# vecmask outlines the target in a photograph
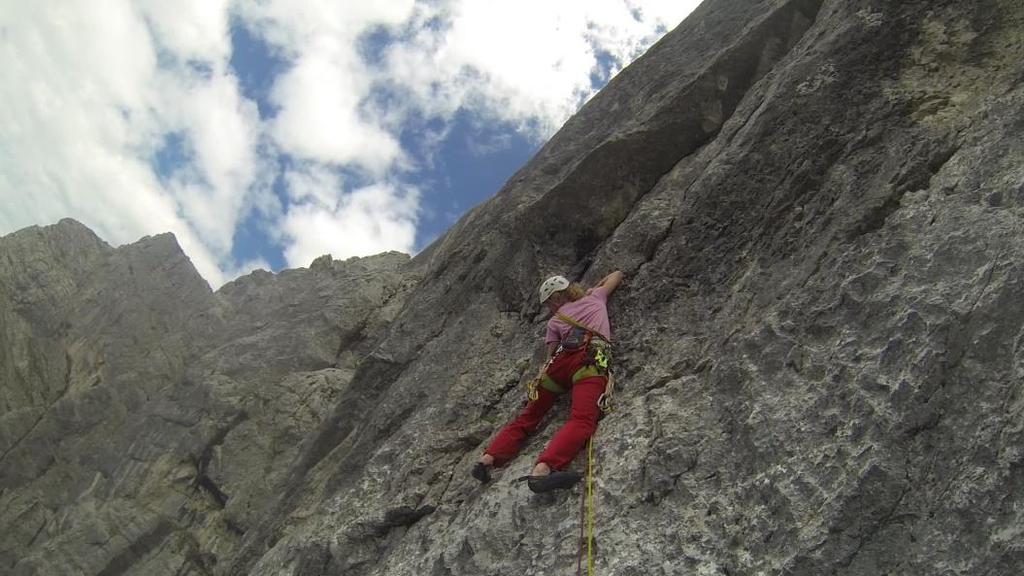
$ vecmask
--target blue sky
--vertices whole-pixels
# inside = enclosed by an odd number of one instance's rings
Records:
[[[618,71],[684,18],[697,2],[594,0],[590,2],[485,2],[481,0],[393,0],[386,2],[258,0],[98,0],[94,2],[10,3],[0,7],[0,65],[6,71],[0,94],[7,104],[0,114],[0,234],[69,217],[80,220],[113,245],[131,243],[146,235],[172,231],[201,274],[214,288],[257,267],[273,270],[304,266],[323,253],[340,259],[391,250],[418,253],[469,209],[493,195],[571,115]]]

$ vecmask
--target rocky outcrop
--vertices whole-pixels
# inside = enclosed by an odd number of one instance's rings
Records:
[[[616,412],[602,422],[596,441],[596,569],[607,574],[1015,574],[1023,564],[1024,414],[1022,395],[1024,143],[1024,9],[1017,3],[770,1],[708,1],[584,107],[503,189],[413,260],[396,254],[343,262],[320,259],[308,270],[253,274],[211,294],[166,235],[114,250],[71,222],[0,238],[3,385],[0,567],[13,573],[382,575],[541,574],[569,572],[576,564],[580,490],[535,497],[517,482],[563,417],[553,417],[517,460],[483,488],[467,472],[489,437],[522,405],[522,379],[535,369],[543,320],[533,295],[539,277],[560,271],[590,282],[616,267],[628,275],[612,303],[619,390]]]
[[[157,236],[114,250],[78,223],[67,219],[54,227],[27,229],[0,240],[4,262],[0,311],[4,319],[4,409],[0,417],[3,542],[0,557],[8,574],[66,574],[175,573],[182,567],[204,573],[232,549],[271,495],[279,489],[297,443],[317,425],[398,308],[416,276],[402,271],[409,263],[408,256],[395,253],[341,262],[322,257],[308,270],[293,270],[277,275],[257,271],[212,293],[170,235]]]

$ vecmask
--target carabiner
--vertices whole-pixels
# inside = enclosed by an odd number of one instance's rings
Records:
[[[539,384],[539,379],[536,378],[529,381],[527,385],[528,391],[527,397],[529,401],[534,401],[538,400],[539,396],[538,386]]]

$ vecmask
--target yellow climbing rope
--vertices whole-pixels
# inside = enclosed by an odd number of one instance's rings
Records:
[[[594,443],[592,435],[588,442],[587,484],[585,492],[581,496],[580,525],[580,537],[577,568],[577,576],[582,576],[584,527],[586,527],[587,555],[587,574],[591,576],[594,574],[594,557],[593,548],[594,518],[595,514],[593,498]]]
[[[587,545],[588,551],[588,575],[592,576],[594,572],[593,541],[595,511],[594,507],[593,492],[593,478],[594,458],[593,435],[588,441],[588,471],[587,475],[588,525],[588,541]]]

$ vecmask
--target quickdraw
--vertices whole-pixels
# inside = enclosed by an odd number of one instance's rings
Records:
[[[614,388],[614,374],[609,370],[606,384],[605,391],[599,398],[597,404],[602,413],[606,415],[614,411],[614,407],[612,403],[612,399]]]
[[[606,415],[614,411],[612,403],[612,394],[614,386],[614,375],[610,367],[610,359],[608,355],[602,347],[595,347],[594,360],[595,364],[600,368],[604,370],[607,375],[607,379],[605,391],[599,398],[597,403],[602,413]]]
[[[540,387],[542,375],[546,373],[547,370],[553,362],[562,351],[562,346],[560,345],[547,361],[544,367],[540,372],[538,376],[530,380],[527,384],[527,395],[529,401],[536,401],[539,397],[539,392],[538,388]]]
[[[538,389],[540,381],[540,378],[534,378],[527,383],[527,395],[529,401],[535,401],[539,399],[539,393]]]

